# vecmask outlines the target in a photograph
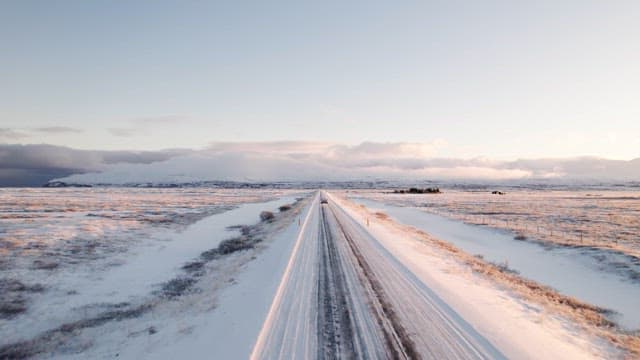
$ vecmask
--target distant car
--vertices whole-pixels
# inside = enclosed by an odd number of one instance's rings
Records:
[[[324,199],[321,199],[321,202],[319,203],[324,204],[328,204],[328,200]]]

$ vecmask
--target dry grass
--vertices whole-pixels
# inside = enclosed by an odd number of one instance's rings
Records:
[[[382,212],[377,212],[374,214],[376,218],[383,220],[389,219],[389,216],[386,214]]]
[[[640,197],[636,191],[546,191],[514,190],[503,196],[495,196],[488,191],[480,192],[457,191],[451,190],[437,196],[411,195],[401,195],[367,191],[359,192],[359,196],[403,206],[416,206],[428,212],[473,224],[484,225],[509,230],[527,237],[551,244],[609,249],[640,259],[640,242],[637,235],[640,231]]]

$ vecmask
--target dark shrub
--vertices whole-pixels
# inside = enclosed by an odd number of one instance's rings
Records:
[[[168,298],[175,298],[183,295],[189,291],[191,287],[195,284],[196,280],[191,278],[186,277],[182,277],[173,279],[163,284],[162,291],[162,295]]]
[[[232,253],[240,250],[244,250],[248,249],[253,248],[254,245],[252,240],[245,237],[238,237],[222,241],[218,247],[218,253],[224,255]]]
[[[260,219],[263,221],[272,221],[275,217],[273,213],[269,211],[264,211],[260,213]]]
[[[440,189],[436,187],[432,188],[414,188],[416,187],[405,190],[394,190],[394,193],[399,194],[437,194],[441,193]]]

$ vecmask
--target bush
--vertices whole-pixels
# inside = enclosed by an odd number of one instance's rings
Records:
[[[163,284],[162,289],[162,295],[167,298],[173,299],[174,298],[179,297],[187,293],[192,287],[195,284],[196,280],[192,278],[186,277],[178,277],[180,278],[175,278]]]
[[[441,193],[440,189],[436,187],[432,188],[418,188],[412,187],[407,190],[403,189],[399,190],[394,190],[393,193],[400,194],[437,194]]]
[[[261,221],[272,221],[275,217],[273,213],[269,211],[264,211],[260,213],[260,217]]]
[[[238,251],[242,250],[246,250],[254,247],[255,240],[250,239],[246,237],[238,237],[222,241],[218,247],[218,253],[224,255],[232,253]]]

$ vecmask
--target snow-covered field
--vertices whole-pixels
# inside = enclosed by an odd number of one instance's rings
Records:
[[[0,211],[0,346],[36,339],[52,329],[109,314],[116,317],[132,314],[156,294],[162,295],[167,283],[180,273],[182,266],[207,250],[216,248],[221,241],[236,236],[242,229],[228,227],[256,224],[262,210],[277,211],[278,207],[295,201],[295,192],[267,190],[163,189],[100,188],[81,189],[2,189]]]
[[[454,192],[435,195],[401,195],[369,191],[356,193],[350,192],[349,196],[367,207],[384,212],[400,222],[422,230],[438,238],[449,242],[470,254],[478,255],[491,262],[504,265],[523,276],[554,288],[562,293],[612,311],[606,316],[627,330],[640,330],[640,314],[638,310],[640,295],[640,260],[617,247],[599,246],[586,242],[569,245],[559,239],[536,235],[536,229],[555,226],[559,223],[571,224],[596,222],[612,231],[626,234],[635,230],[637,220],[626,217],[640,206],[640,200],[628,193],[598,194],[598,202],[580,193],[568,192],[548,194],[522,193],[511,193],[507,196]],[[640,240],[637,236],[627,238],[625,244],[630,249],[637,247]],[[501,220],[463,222],[471,219],[470,211],[479,219],[497,216]],[[609,223],[603,219],[603,214],[620,210],[610,217],[625,222]],[[516,228],[506,229],[502,217],[507,217]],[[529,229],[526,238],[520,238],[525,227]],[[585,231],[584,238],[590,239],[596,236]],[[558,209],[557,217],[552,215],[554,207]],[[487,208],[482,207],[482,201],[488,201]]]
[[[450,312],[464,319],[475,331],[489,342],[506,358],[521,359],[563,359],[616,358],[624,356],[604,341],[593,336],[570,320],[552,312],[544,307],[515,295],[510,291],[477,273],[454,257],[426,243],[413,233],[408,233],[403,226],[396,226],[394,222],[380,221],[373,217],[375,209],[364,208],[344,200],[339,200],[350,215],[374,237],[385,250],[432,291],[435,296],[445,303]],[[395,294],[399,299],[403,298],[402,294]]]
[[[509,188],[504,195],[497,195],[488,190],[463,191],[446,189],[443,193],[432,196],[415,194],[394,194],[387,191],[361,191],[363,197],[396,205],[418,207],[427,212],[475,224],[485,224],[495,228],[500,228],[516,231],[523,236],[558,244],[606,247],[640,257],[640,190],[541,190]]]
[[[406,229],[402,223],[440,232],[443,240],[460,230],[442,218],[422,218],[423,211],[365,200],[368,210],[343,197],[348,192],[315,192],[292,190],[261,190],[92,188],[88,189],[38,189],[0,190],[1,252],[0,282],[3,311],[0,321],[0,358],[117,358],[131,359],[218,358],[222,359],[342,356],[360,358],[381,356],[451,358],[611,358],[625,356],[617,347],[561,314],[523,298],[471,269],[466,262],[427,242],[419,233]],[[398,223],[371,217],[378,210],[415,212],[409,217],[397,216]],[[479,235],[466,228],[471,238]],[[274,217],[260,214],[267,209]],[[512,240],[516,244],[538,245]]]

